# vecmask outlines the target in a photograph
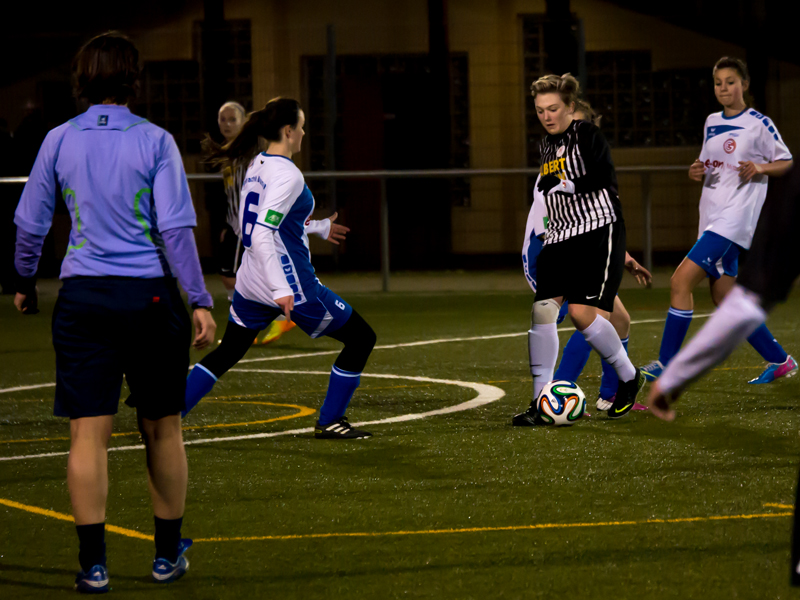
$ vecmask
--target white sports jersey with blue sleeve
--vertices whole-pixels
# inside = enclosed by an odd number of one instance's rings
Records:
[[[704,143],[699,160],[705,164],[706,170],[700,206],[699,237],[706,231],[711,231],[746,249],[750,247],[758,219],[767,194],[768,177],[764,175],[757,176],[747,183],[742,183],[738,170],[740,162],[749,161],[760,164],[793,159],[772,120],[752,109],[747,109],[733,117],[725,117],[723,112],[711,114],[706,121],[704,131]]]
[[[538,176],[534,186],[532,205],[528,217],[522,251],[522,257],[524,272],[528,283],[534,293],[536,292],[536,261],[543,246],[543,241],[541,237],[545,234],[547,223],[547,211],[544,196],[537,188],[541,176]]]
[[[314,209],[314,199],[306,185],[302,174],[291,160],[282,156],[262,154],[256,157],[247,171],[241,193],[240,224],[245,251],[241,266],[237,274],[236,291],[246,299],[276,307],[275,299],[293,295],[296,306],[306,302],[309,294],[314,297],[318,282],[311,264],[305,225]]]

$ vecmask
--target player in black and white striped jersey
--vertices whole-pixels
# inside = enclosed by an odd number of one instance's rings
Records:
[[[537,188],[544,194],[549,220],[542,251],[538,258],[538,287],[532,311],[529,345],[530,366],[533,379],[533,399],[528,410],[514,417],[514,425],[534,425],[540,423],[535,403],[543,387],[552,380],[558,353],[558,340],[556,322],[561,305],[568,300],[570,317],[587,342],[617,372],[620,381],[616,399],[606,414],[611,418],[620,418],[632,410],[642,376],[631,362],[613,326],[608,321],[621,280],[625,257],[625,228],[618,196],[616,174],[608,145],[599,129],[592,123],[572,118],[580,86],[573,76],[566,74],[562,76],[548,75],[534,82],[531,88],[538,116],[547,133],[541,144],[541,171]]]

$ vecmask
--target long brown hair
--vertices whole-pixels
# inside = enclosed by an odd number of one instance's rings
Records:
[[[581,112],[586,115],[586,118],[596,126],[599,126],[602,116],[597,114],[597,113],[586,99],[579,98],[575,100],[575,112]]]
[[[229,142],[223,145],[219,145],[208,137],[204,140],[203,147],[208,154],[206,161],[215,165],[235,162],[253,155],[257,152],[259,138],[265,138],[268,142],[281,140],[281,131],[286,125],[294,127],[299,123],[300,105],[296,100],[278,97],[269,101],[263,109],[250,113],[237,136]]]

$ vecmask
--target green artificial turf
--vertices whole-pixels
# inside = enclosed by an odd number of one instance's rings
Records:
[[[343,294],[377,331],[379,345],[509,334],[516,336],[376,349],[365,373],[394,375],[398,378],[364,377],[348,413],[353,422],[431,411],[467,402],[479,393],[464,386],[406,379],[416,377],[489,384],[506,392],[503,398],[477,408],[415,420],[369,426],[375,437],[346,443],[314,440],[310,433],[189,444],[190,488],[183,535],[200,540],[189,550],[190,572],[179,582],[161,587],[149,582],[152,542],[107,532],[112,594],[119,598],[634,598],[788,598],[797,595],[789,586],[790,510],[766,503],[793,505],[798,463],[797,378],[759,387],[746,385],[764,367],[759,356],[747,345],[685,394],[676,423],[666,424],[638,411],[613,422],[593,410],[601,368],[593,355],[580,381],[592,414],[569,428],[511,428],[509,419],[531,401],[526,344],[531,294],[515,293]],[[311,340],[296,328],[270,347],[253,347],[246,359],[306,353],[308,357],[241,363],[241,369],[312,371],[322,374],[229,373],[185,421],[187,441],[311,428],[317,414],[278,420],[321,405],[334,355],[313,355],[340,347],[333,339]],[[0,595],[4,598],[72,597],[72,581],[77,568],[77,538],[70,522],[0,504]],[[6,296],[0,307],[0,389],[54,382],[54,358],[48,326],[54,298],[42,298],[42,315],[22,318]],[[0,393],[0,457],[64,452],[69,448],[67,421],[51,416],[53,387]],[[64,455],[0,462],[0,499],[69,515]],[[151,535],[152,523],[142,450],[111,452],[107,523]],[[664,318],[668,304],[668,290],[624,290],[622,296],[634,321]],[[656,358],[664,322],[632,325],[630,352],[636,365]],[[768,324],[789,353],[798,353],[798,298],[777,309]],[[122,405],[116,424],[115,447],[139,444],[133,411]],[[698,314],[711,310],[707,292],[696,294]],[[225,308],[214,310],[223,331]],[[704,322],[696,318],[689,335]],[[571,332],[560,333],[562,347]]]

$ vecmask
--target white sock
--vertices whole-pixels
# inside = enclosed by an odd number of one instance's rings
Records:
[[[546,384],[552,381],[559,350],[559,343],[556,322],[547,324],[533,324],[528,333],[528,339],[530,366],[531,374],[533,378],[533,400],[537,398]]]
[[[721,362],[742,342],[766,321],[767,314],[761,306],[757,295],[737,285],[729,293],[709,320],[681,351],[676,355],[658,379],[659,386],[663,392],[669,394],[681,390],[690,382]]]
[[[587,342],[608,364],[614,368],[621,382],[631,381],[636,376],[636,371],[616,331],[609,321],[598,315],[592,323],[582,332]]]

